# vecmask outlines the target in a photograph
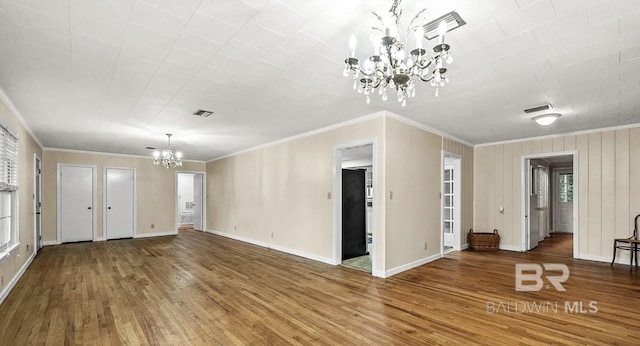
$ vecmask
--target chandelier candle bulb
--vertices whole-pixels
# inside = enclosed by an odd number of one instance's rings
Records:
[[[439,36],[439,44],[443,44],[444,42],[444,36],[447,31],[447,24],[445,20],[444,20],[442,21],[441,21],[438,28]]]
[[[351,52],[350,58],[355,58],[355,50],[357,41],[355,35],[352,35],[349,41],[349,45]]]
[[[422,27],[418,27],[420,28],[416,29],[416,36],[415,34],[416,40],[416,48],[421,49],[423,48],[423,44],[424,28]]]

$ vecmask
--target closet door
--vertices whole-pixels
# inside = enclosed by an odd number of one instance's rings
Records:
[[[105,186],[104,201],[105,211],[104,215],[105,221],[106,239],[132,238],[134,236],[135,214],[135,173],[134,169],[126,168],[105,168],[104,180]]]
[[[59,168],[59,190],[60,194],[58,207],[59,209],[61,240],[64,243],[69,242],[88,241],[93,240],[94,212],[93,198],[95,193],[94,180],[94,167],[84,166],[62,165]]]

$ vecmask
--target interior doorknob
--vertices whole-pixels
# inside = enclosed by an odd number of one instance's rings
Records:
[[[89,207],[88,207],[89,210],[93,208]]]
[[[108,209],[110,210],[111,208],[109,205]]]

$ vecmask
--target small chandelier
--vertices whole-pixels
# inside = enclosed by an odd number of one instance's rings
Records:
[[[162,164],[166,168],[170,168],[181,167],[182,163],[181,159],[182,155],[180,152],[176,152],[175,155],[171,147],[171,138],[172,134],[167,134],[168,140],[168,149],[163,151],[162,154],[158,151],[154,151],[153,156],[154,154],[154,159],[153,164],[158,165]]]
[[[367,104],[370,103],[370,96],[377,89],[384,102],[388,99],[387,88],[396,89],[398,102],[405,106],[408,98],[415,96],[415,86],[417,81],[428,82],[435,88],[435,96],[438,97],[439,89],[450,81],[444,63],[450,64],[453,59],[449,52],[450,46],[444,42],[444,33],[466,24],[456,12],[449,13],[429,23],[425,23],[423,18],[426,8],[416,14],[408,25],[405,40],[400,37],[400,19],[403,11],[399,7],[401,0],[393,0],[388,16],[384,17],[372,12],[380,26],[374,26],[371,36],[374,52],[361,66],[355,56],[356,38],[352,36],[349,43],[350,49],[350,57],[345,60],[344,76],[348,77],[352,71],[354,81],[353,88],[360,93],[364,93]],[[428,39],[439,37],[439,43],[433,47],[430,55],[423,47],[423,41],[425,34]],[[410,57],[406,59],[407,39],[412,32],[416,38],[415,48],[410,53]]]

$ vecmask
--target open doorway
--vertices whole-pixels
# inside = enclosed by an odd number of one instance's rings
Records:
[[[552,154],[536,155],[524,157],[524,179],[523,218],[523,250],[567,257],[576,257],[578,246],[577,236],[574,232],[577,227],[577,190],[573,189],[577,182],[577,165],[575,152],[565,152]]]
[[[191,229],[193,230],[204,231],[205,192],[205,180],[204,173],[200,172],[176,172],[176,213],[177,227],[178,231]]]
[[[461,179],[461,157],[451,153],[443,152],[442,197],[442,255],[452,251],[459,251],[461,246]]]
[[[378,276],[382,276],[375,271],[376,265],[375,250],[376,240],[376,208],[375,195],[377,174],[376,145],[374,141],[336,147],[334,151],[335,168],[334,177],[334,262],[350,268],[357,269]]]

